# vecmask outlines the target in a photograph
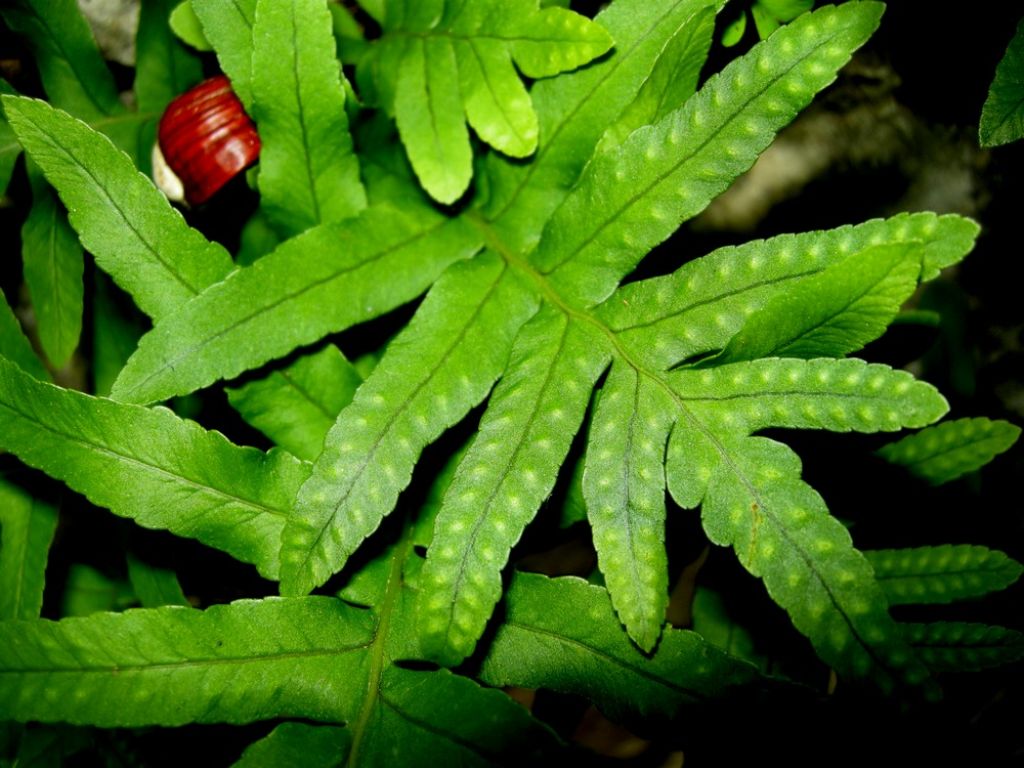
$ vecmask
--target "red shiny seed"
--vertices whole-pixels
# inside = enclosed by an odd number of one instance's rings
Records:
[[[158,143],[168,166],[182,181],[187,202],[191,205],[203,204],[236,175],[255,162],[259,156],[260,141],[254,125],[245,112],[241,103],[232,90],[227,76],[219,75],[208,79],[174,99],[168,106],[158,126]]]

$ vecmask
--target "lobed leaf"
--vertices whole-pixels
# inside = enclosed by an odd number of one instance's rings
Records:
[[[182,420],[167,409],[149,409],[96,398],[36,381],[5,360],[0,360],[0,447],[17,455],[23,462],[63,481],[95,503],[149,528],[162,528],[227,552],[235,558],[253,564],[268,578],[276,578],[278,540],[295,493],[309,468],[280,450],[266,454],[254,449],[234,447],[219,432],[208,432],[193,422]]]
[[[691,631],[667,629],[653,655],[642,654],[623,633],[606,592],[575,577],[550,578],[536,574],[515,573],[506,593],[504,621],[499,625],[480,667],[480,678],[489,685],[540,688],[585,696],[616,722],[638,717],[674,720],[685,705],[699,703],[727,694],[732,689],[758,681],[756,668],[722,652]]]
[[[784,294],[778,295],[749,317],[713,362],[717,364],[772,356],[792,358],[841,357],[856,351],[882,335],[897,314],[901,305],[915,290],[920,269],[919,255],[910,244],[875,246],[854,257],[849,257],[812,276],[803,279]]]
[[[699,93],[655,125],[638,129],[619,147],[595,154],[576,186],[547,224],[542,239],[531,259],[568,301],[592,305],[604,300],[652,247],[666,239],[682,222],[696,214],[750,166],[775,135],[823,88],[833,81],[838,70],[877,27],[883,6],[870,2],[855,2],[805,15],[708,80]]]
[[[199,611],[175,606],[52,621],[0,623],[0,716],[19,721],[65,722],[110,727],[220,722],[243,723],[276,717],[297,717],[334,722],[345,719],[355,708],[360,689],[350,684],[351,677],[363,673],[366,646],[373,634],[373,621],[365,612],[349,608],[336,599],[311,597],[297,600],[269,599],[240,601]]]
[[[597,23],[563,8],[536,9],[536,3],[481,0],[471,3],[422,3],[390,6],[382,23],[384,35],[361,68],[372,75],[366,89],[389,111],[394,112],[402,141],[418,179],[431,196],[443,203],[453,203],[464,194],[472,177],[472,155],[466,123],[467,119],[480,137],[496,149],[514,157],[526,157],[537,148],[537,121],[529,95],[519,80],[512,63],[513,58],[524,75],[538,79],[576,68],[606,52],[613,45],[610,37]]]
[[[49,361],[58,369],[64,366],[78,345],[82,327],[84,258],[82,248],[68,222],[66,213],[39,173],[35,171],[29,173],[34,203],[22,228],[22,251],[23,275],[30,292],[40,343]]]
[[[285,242],[251,266],[234,272],[228,279],[209,288],[193,301],[158,324],[145,336],[114,387],[114,398],[146,404],[193,391],[222,378],[230,378],[330,334],[380,315],[413,298],[423,291],[448,265],[472,255],[479,249],[479,238],[459,219],[449,221],[430,210],[409,206],[400,211],[388,206],[374,206],[352,219],[317,227]]]
[[[844,676],[871,677],[888,690],[898,681],[918,685],[926,682],[927,670],[914,657],[888,614],[888,604],[867,560],[853,546],[846,528],[829,515],[821,496],[800,480],[800,459],[785,446],[765,438],[742,438],[717,441],[723,456],[712,470],[702,508],[703,527],[712,543],[733,546],[743,567],[763,580],[773,600],[786,610],[796,628],[810,639],[819,656]],[[694,465],[689,471],[705,473],[707,468]]]
[[[38,617],[42,608],[46,566],[50,547],[57,526],[58,514],[55,508],[34,498],[16,485],[0,479],[0,620],[30,619]]]
[[[494,222],[502,238],[515,250],[525,252],[535,245],[541,228],[559,204],[591,156],[601,136],[635,98],[670,40],[681,30],[698,21],[704,8],[721,5],[720,0],[620,0],[605,7],[595,19],[615,41],[615,49],[607,56],[577,71],[535,83],[530,93],[538,118],[538,148],[530,163],[515,163],[493,153],[485,157],[488,198],[483,207],[486,217]]]
[[[329,432],[323,449],[296,500],[295,513],[282,538],[282,589],[287,594],[304,594],[337,571],[394,506],[399,492],[407,485],[421,450],[459,420],[487,394],[505,364],[516,332],[536,309],[536,300],[497,256],[488,253],[454,266],[435,284],[410,326],[392,343],[386,355]]]
[[[979,228],[973,221],[955,216],[940,216],[930,213],[905,214],[825,231],[780,236],[716,250],[702,258],[688,263],[669,275],[625,284],[597,309],[597,314],[629,349],[630,355],[657,369],[665,369],[700,354],[722,349],[744,324],[745,320],[801,283],[845,259],[851,264],[878,246],[912,244],[921,262],[921,279],[933,279],[941,269],[961,259],[972,247]]]
[[[350,403],[363,378],[335,345],[328,344],[316,352],[304,355],[288,366],[274,371],[266,377],[235,388],[226,388],[228,400],[243,418],[280,446],[302,459],[312,461],[320,454],[326,436],[342,409]]]
[[[830,359],[804,360],[768,358],[703,370],[682,369],[666,375],[666,380],[696,418],[717,433],[740,432],[748,434],[771,426],[861,432],[894,431],[907,426],[922,426],[936,420],[948,410],[948,404],[933,386],[915,380],[909,373],[855,359],[837,360]]]
[[[976,623],[956,622],[937,622],[929,624],[900,624],[901,629],[918,656],[935,673],[950,671],[976,671],[1017,661],[1024,657],[1024,636],[1018,631],[1001,627]]]
[[[548,304],[522,330],[516,340],[507,369],[491,397],[477,435],[448,490],[435,524],[434,536],[423,571],[420,622],[425,654],[445,664],[457,664],[471,652],[501,594],[501,572],[515,543],[553,487],[573,437],[584,417],[592,387],[608,364],[607,342],[589,326],[572,320]]]
[[[353,151],[345,108],[345,92],[340,67],[336,59],[331,17],[324,2],[317,0],[293,0],[289,3],[259,0],[254,14],[252,62],[253,116],[258,126],[261,144],[258,182],[261,208],[270,222],[285,235],[295,234],[316,225],[348,218],[366,207],[366,195],[359,177],[359,163]]]
[[[964,545],[945,545],[903,549],[870,550],[864,553],[891,605],[935,603],[945,603],[978,596],[1005,588],[1016,581],[1024,570],[1024,566],[1001,552],[980,546]]]
[[[117,150],[110,141],[81,122],[37,99],[3,96],[4,109],[19,139],[61,197],[83,245],[93,254],[98,265],[131,294],[141,309],[155,318],[173,311],[208,285],[223,278],[234,267],[227,252],[192,229],[147,178],[140,174],[127,156]]]
[[[921,430],[898,441],[884,445],[877,454],[890,463],[905,467],[913,474],[935,485],[943,484],[982,467],[1007,450],[1016,442],[1021,432],[1020,428],[1006,421],[981,418],[951,420]]]
[[[979,139],[982,147],[991,147],[1006,144],[1024,137],[1024,19],[1022,19],[1003,57],[998,65],[982,110],[979,128]]]
[[[653,650],[660,635],[668,603],[668,566],[665,548],[665,497],[664,459],[666,440],[674,422],[674,404],[658,385],[637,373],[633,368],[616,360],[601,392],[590,429],[583,482],[583,492],[599,563],[613,606],[630,636],[645,653]]]

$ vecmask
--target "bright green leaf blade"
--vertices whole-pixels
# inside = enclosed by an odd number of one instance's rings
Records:
[[[600,569],[616,612],[629,634],[642,650],[650,653],[662,632],[668,601],[668,566],[665,548],[665,499],[664,458],[665,444],[674,420],[673,403],[660,388],[627,364],[615,363],[602,389],[591,425],[582,485]]]
[[[765,9],[761,3],[757,2],[751,9],[751,15],[754,21],[759,37],[763,40],[768,37],[780,27],[780,19]]]
[[[915,380],[911,374],[879,364],[869,364],[857,359],[834,360],[830,359],[804,360],[772,358],[733,364],[706,370],[684,369],[667,374],[667,381],[680,398],[698,419],[716,432],[740,432],[748,434],[772,426],[796,428],[867,432],[894,431],[904,427],[919,427],[937,420],[948,410],[948,403],[933,386]]]
[[[721,34],[720,42],[723,46],[728,48],[737,45],[742,39],[746,31],[748,18],[746,11],[741,11],[735,20],[726,25]]]
[[[1020,436],[1020,428],[1008,422],[981,417],[952,420],[923,429],[919,432],[883,446],[877,453],[886,461],[906,468],[915,475],[935,485],[951,481],[984,466],[1013,445]]]
[[[703,9],[671,38],[656,62],[650,74],[644,81],[638,94],[615,123],[606,130],[599,145],[599,151],[606,151],[611,147],[620,145],[635,130],[645,125],[656,122],[681,105],[695,93],[701,68],[705,62],[712,40],[715,18],[715,8],[710,6]]]
[[[813,8],[815,0],[757,0],[757,4],[772,15],[779,21],[784,23],[789,22]]]
[[[523,252],[532,248],[544,223],[561,201],[591,155],[602,134],[633,100],[672,37],[714,0],[619,0],[603,10],[595,19],[615,39],[615,48],[609,56],[575,72],[535,83],[530,93],[539,121],[539,149],[529,164],[513,163],[495,154],[486,157],[489,197],[484,209],[488,218],[494,220],[504,240]]]
[[[507,370],[492,395],[473,444],[459,468],[436,520],[434,538],[424,567],[420,619],[425,653],[445,664],[457,664],[471,652],[502,592],[501,573],[512,547],[552,489],[574,435],[583,420],[592,388],[608,363],[607,341],[588,325],[576,324],[549,304],[529,322],[516,340]]]
[[[836,73],[877,26],[883,6],[869,2],[853,2],[806,15],[725,68],[706,83],[700,92],[657,124],[636,131],[619,148],[595,155],[579,183],[548,223],[540,245],[531,258],[567,299],[589,305],[605,299],[648,251],[673,233],[681,223],[699,212],[753,162],[772,139],[818,92],[834,80]]]
[[[244,419],[280,446],[302,459],[312,461],[320,454],[326,436],[341,410],[349,404],[362,378],[337,347],[329,343],[317,352],[305,355],[286,367],[276,370],[264,378],[233,388],[226,388],[228,400]]]
[[[397,759],[417,763],[415,756],[430,756],[423,761],[436,765],[466,766],[525,765],[542,764],[542,755],[558,744],[554,734],[531,717],[523,707],[502,692],[483,688],[473,681],[442,670],[428,672],[407,670],[397,666],[390,666],[384,671],[379,691],[379,702],[372,728],[362,742],[357,758],[349,757],[349,766],[377,766],[391,764]]]
[[[506,614],[482,662],[480,678],[489,685],[541,688],[585,696],[613,720],[621,722],[632,716],[672,720],[684,705],[704,702],[759,679],[754,667],[719,651],[694,632],[668,628],[652,657],[639,652],[622,631],[605,590],[573,577],[553,579],[534,574],[516,573],[506,594]]]
[[[252,30],[257,0],[234,0],[227,2],[220,0],[192,0],[192,8],[201,23],[204,35],[216,52],[221,67],[231,80],[232,88],[248,112],[252,106],[252,55],[253,47]]]
[[[278,249],[208,290],[155,327],[142,341],[114,387],[114,397],[125,401],[148,403],[191,392],[222,378],[228,379],[306,344],[382,314],[417,296],[450,264],[473,255],[479,248],[479,236],[459,219],[449,220],[429,210],[407,207],[400,212],[388,206],[374,206],[356,218],[315,228],[283,243]]]
[[[95,272],[93,276],[95,287],[92,306],[92,357],[91,361],[92,393],[98,396],[108,396],[114,381],[135,349],[142,334],[141,319],[128,300],[120,301],[115,287],[103,273]]]
[[[547,8],[523,18],[514,33],[511,47],[517,66],[527,76],[533,78],[544,78],[577,68],[606,53],[613,45],[612,37],[601,25],[581,15],[562,8]]]
[[[38,100],[6,96],[2,97],[7,115],[22,144],[56,189],[69,212],[69,218],[86,249],[93,254],[98,264],[131,294],[141,309],[155,318],[172,311],[208,285],[223,278],[234,266],[227,252],[190,227],[146,177],[137,171],[128,157],[117,150],[109,140],[68,115]]]
[[[979,141],[984,148],[1006,144],[1024,137],[1024,19],[1021,20],[1015,34],[998,66],[982,111],[979,128]]]
[[[152,608],[175,605],[189,607],[190,603],[184,594],[176,574],[172,570],[151,565],[129,553],[127,559],[127,565],[129,581],[136,596],[143,607]]]
[[[241,723],[277,717],[299,717],[333,722],[349,717],[362,690],[351,682],[364,674],[365,647],[373,636],[373,618],[335,599],[314,597],[295,600],[267,599],[214,606],[204,611],[175,607],[133,610],[119,614],[99,614],[85,618],[0,624],[0,717],[22,721],[56,721],[110,727],[218,722]]]
[[[819,273],[802,280],[789,291],[775,297],[750,317],[714,360],[715,364],[774,356],[792,358],[841,357],[856,351],[881,336],[916,287],[920,268],[918,255],[910,244],[877,246],[839,262]]]
[[[32,619],[38,617],[42,607],[46,565],[58,518],[57,510],[33,497],[17,486],[0,479],[0,620]]]
[[[666,369],[685,359],[723,347],[750,316],[776,297],[787,293],[801,280],[820,273],[845,258],[853,259],[880,245],[912,244],[920,252],[923,279],[933,279],[942,268],[959,260],[971,249],[979,228],[973,221],[956,216],[937,216],[931,213],[915,213],[830,230],[782,236],[719,249],[685,265],[670,275],[630,283],[617,290],[598,310],[598,315],[630,349],[630,353],[656,369]]]
[[[795,627],[810,639],[819,656],[842,676],[871,677],[886,691],[899,681],[919,686],[926,681],[927,671],[912,655],[889,615],[887,601],[866,559],[853,547],[846,527],[830,516],[821,496],[800,480],[800,460],[788,447],[762,437],[719,441],[724,456],[713,472],[702,506],[702,522],[711,542],[734,548],[741,563],[752,574],[763,579],[771,598],[787,611]]]
[[[918,656],[929,669],[937,673],[975,671],[1014,662],[1024,658],[1024,635],[1018,631],[1001,627],[977,623],[955,622],[938,622],[929,624],[900,624],[900,628]]]
[[[155,117],[159,115],[169,101],[202,79],[202,63],[181,44],[172,32],[175,17],[181,17],[180,8],[191,8],[187,3],[178,4],[176,0],[145,0],[141,5],[136,44],[136,72],[133,86],[139,110],[153,112]],[[198,29],[198,22],[192,14],[192,18]]]
[[[504,51],[490,42],[470,38],[453,42],[457,60],[462,95],[467,120],[481,139],[500,151],[512,157],[521,158],[529,156],[537,148],[538,128],[537,119],[529,95]]]
[[[459,76],[454,48],[449,40],[430,37],[425,39],[410,38],[405,43],[399,68],[395,99],[395,115],[400,135],[416,174],[425,190],[435,199],[446,204],[454,203],[466,190],[472,177],[472,155],[459,88]]]
[[[259,176],[260,204],[269,221],[287,237],[319,224],[348,218],[366,207],[366,196],[359,175],[359,163],[353,151],[345,108],[345,95],[331,27],[331,17],[324,2],[316,0],[292,0],[286,4],[275,0],[258,0],[253,31],[253,114],[261,139]]]
[[[31,0],[11,0],[0,12],[9,27],[27,38],[46,93],[53,104],[84,118],[93,119],[123,111],[113,78],[98,50],[89,28],[74,0],[48,0],[42,3]]]
[[[19,321],[1,292],[0,294],[0,357],[5,359],[19,366],[23,371],[40,380],[46,380],[50,378],[45,366],[33,350],[29,341],[22,331]]]
[[[63,481],[95,503],[148,528],[166,529],[178,535],[195,539],[255,565],[265,577],[276,578],[278,539],[293,499],[309,468],[280,450],[265,454],[254,449],[235,447],[218,432],[208,432],[193,422],[182,420],[168,410],[125,405],[37,382],[6,361],[0,359],[0,448],[11,451],[27,464]]]
[[[285,594],[302,594],[322,583],[336,571],[393,508],[399,493],[408,483],[421,450],[457,422],[485,397],[505,366],[516,332],[536,309],[537,301],[498,256],[488,253],[452,267],[431,290],[411,324],[396,340],[328,434],[323,450],[296,501],[294,516],[282,538],[282,589]]]
[[[67,221],[67,214],[39,173],[30,171],[33,196],[32,208],[22,228],[22,253],[24,278],[29,288],[41,346],[54,368],[62,368],[78,345],[82,327],[84,254],[77,238]]]
[[[174,7],[169,17],[169,24],[174,33],[186,44],[200,51],[204,52],[214,50],[205,36],[202,25],[194,10],[191,0],[183,0]]]
[[[972,545],[945,545],[941,546],[864,551],[865,556],[874,569],[876,578],[886,594],[890,605],[946,603],[979,596],[1008,587],[1019,578],[1024,567],[1000,551]]]
[[[351,737],[348,729],[334,726],[317,726],[296,722],[286,722],[274,728],[271,733],[247,747],[238,761],[233,764],[233,768],[334,768],[342,764],[350,745]]]

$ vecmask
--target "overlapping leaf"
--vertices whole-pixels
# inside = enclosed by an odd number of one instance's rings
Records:
[[[1018,631],[997,626],[965,622],[937,622],[929,624],[902,624],[901,629],[924,663],[934,672],[980,670],[1016,661],[1024,657],[1024,635]]]
[[[998,64],[995,75],[982,111],[979,128],[980,145],[988,147],[1002,145],[1024,137],[1024,20],[1023,18],[1003,57]]]
[[[276,577],[278,569],[278,540],[294,494],[308,472],[308,467],[282,451],[262,452],[232,445],[220,433],[207,431],[165,409],[148,409],[85,395],[38,382],[7,361],[0,359],[0,447],[17,455],[22,461],[62,480],[95,503],[146,527],[167,529],[181,536],[195,538],[254,565],[267,577]]]
[[[42,607],[46,565],[50,546],[57,525],[57,510],[50,505],[34,498],[22,489],[4,479],[0,479],[0,621],[38,618]]]
[[[546,78],[581,66],[608,51],[613,42],[602,26],[564,8],[538,8],[535,0],[455,2],[396,0],[387,4],[381,18],[384,34],[374,47],[362,70],[372,72],[379,103],[394,115],[410,160],[424,188],[438,201],[450,204],[463,195],[472,177],[472,157],[466,121],[483,141],[513,158],[532,155],[538,144],[538,123],[531,99],[514,67],[530,78]]]

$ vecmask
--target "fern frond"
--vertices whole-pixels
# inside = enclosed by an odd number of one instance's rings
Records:
[[[505,365],[514,335],[537,306],[500,259],[488,253],[450,269],[434,286],[409,328],[395,340],[386,356],[327,435],[324,448],[295,503],[295,513],[282,539],[282,589],[285,594],[304,594],[337,571],[394,506],[399,492],[407,485],[421,450],[484,398]]]
[[[1011,447],[1019,439],[1020,428],[1006,421],[983,418],[965,418],[944,422],[921,430],[898,441],[884,445],[877,454],[890,463],[905,467],[913,474],[935,485],[946,483],[984,466]]]
[[[49,380],[50,376],[42,362],[32,349],[31,344],[22,331],[19,321],[4,296],[0,294],[0,357],[18,366],[33,377],[44,381]]]
[[[63,481],[95,503],[146,527],[165,529],[225,551],[243,562],[253,563],[265,577],[275,578],[278,570],[278,540],[289,513],[291,501],[310,469],[290,455],[277,450],[268,454],[232,445],[220,433],[210,432],[163,409],[149,409],[96,398],[36,381],[8,361],[0,359],[0,448],[12,452],[27,464]]]
[[[506,372],[491,397],[476,437],[447,492],[435,524],[434,536],[423,572],[421,623],[424,648],[430,656],[455,664],[471,652],[501,594],[501,573],[512,547],[554,485],[558,470],[584,417],[592,387],[609,362],[606,343],[591,327],[575,322],[548,304],[519,333]]]
[[[46,566],[50,547],[57,525],[58,514],[54,507],[33,497],[22,489],[0,478],[0,620],[32,619],[38,617],[42,608]]]
[[[999,551],[973,545],[944,545],[906,549],[870,550],[864,553],[891,605],[935,603],[945,603],[978,596],[1007,587],[1019,578],[1024,568],[1021,564]]]
[[[971,671],[984,669],[1017,661],[1024,657],[1024,635],[1018,631],[1002,627],[977,623],[957,622],[937,622],[929,624],[900,624],[901,629],[919,657],[933,672]]]

